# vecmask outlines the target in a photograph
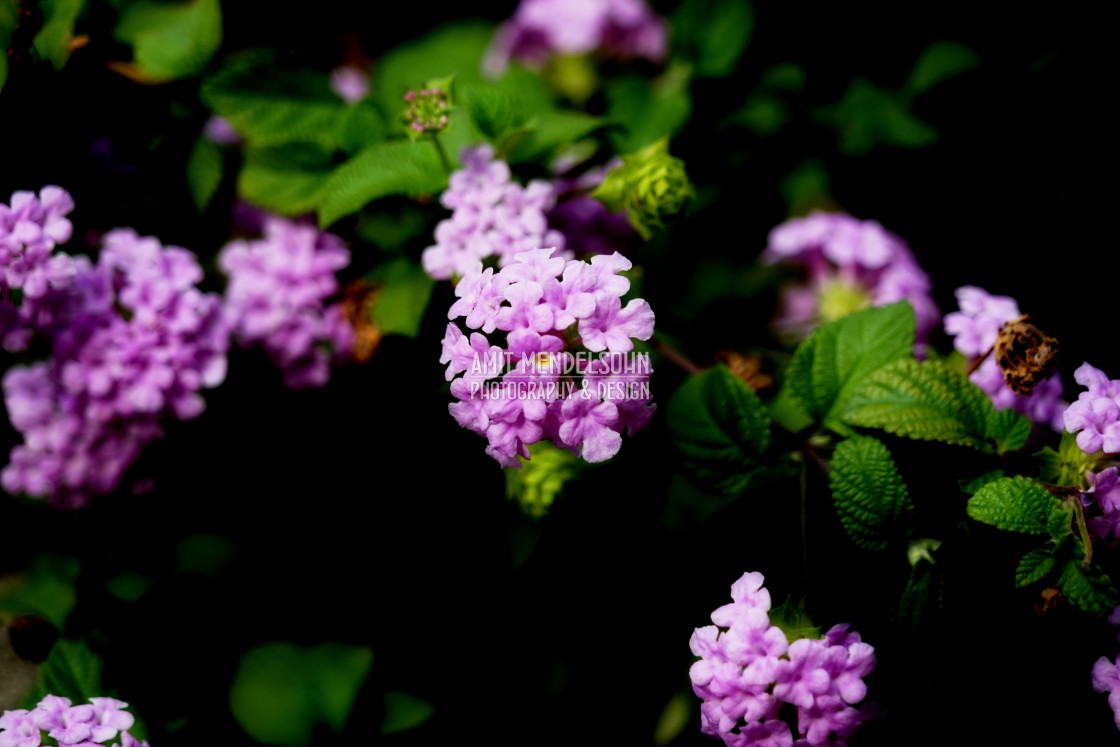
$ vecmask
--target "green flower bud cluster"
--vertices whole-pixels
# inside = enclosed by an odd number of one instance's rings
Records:
[[[682,212],[695,194],[687,175],[683,161],[670,155],[668,151],[668,138],[662,138],[636,153],[622,157],[622,164],[608,172],[604,180],[591,195],[613,212],[625,211],[630,222],[643,239],[650,240],[656,229],[664,226],[665,220]]]
[[[448,113],[450,108],[447,88],[433,85],[416,90],[410,90],[404,94],[403,99],[406,105],[402,118],[407,126],[409,135],[414,138],[430,133],[439,133],[447,128],[449,121]]]

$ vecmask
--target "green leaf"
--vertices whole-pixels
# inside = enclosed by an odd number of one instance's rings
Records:
[[[924,92],[946,79],[976,68],[979,64],[979,59],[969,47],[958,42],[944,40],[932,43],[922,52],[911,71],[905,87],[915,94]]]
[[[938,139],[939,135],[936,129],[911,114],[908,97],[886,90],[863,78],[854,78],[840,102],[817,111],[818,119],[833,126],[838,132],[840,151],[849,156],[863,155],[878,145],[889,145],[907,147],[921,147],[930,145]]]
[[[579,112],[552,111],[542,113],[533,119],[533,126],[516,143],[509,154],[508,159],[510,163],[520,163],[552,156],[560,147],[568,145],[590,135],[608,125],[606,120]]]
[[[830,196],[829,177],[826,167],[820,160],[808,159],[800,163],[781,180],[780,190],[787,203],[789,215],[805,215],[815,209],[829,209],[833,203]]]
[[[1016,587],[1023,588],[1038,582],[1050,574],[1056,566],[1055,554],[1059,546],[1057,542],[1051,541],[1042,547],[1034,549],[1026,553],[1020,560],[1015,572]]]
[[[318,212],[320,226],[325,228],[345,216],[361,210],[366,204],[380,197],[395,194],[405,194],[411,196],[430,195],[440,191],[446,186],[447,178],[435,150],[427,143],[400,141],[376,143],[366,148],[334,171],[323,186],[322,199]]]
[[[103,662],[84,641],[61,638],[55,642],[41,668],[38,684],[25,699],[25,704],[31,707],[48,694],[69,698],[76,703],[86,702],[91,697],[106,696],[102,683]]]
[[[690,691],[676,693],[670,698],[658,719],[655,726],[653,739],[655,747],[664,747],[670,744],[684,731],[691,719],[695,695]]]
[[[900,598],[896,620],[908,623],[911,629],[919,629],[927,625],[935,618],[942,607],[944,580],[936,565],[932,562],[922,561],[912,565],[908,579]]]
[[[114,38],[133,47],[134,63],[153,81],[169,81],[189,77],[202,72],[220,46],[222,39],[222,18],[219,0],[189,0],[185,2],[156,2],[152,0],[140,0],[125,7],[114,29]]]
[[[540,441],[529,446],[530,459],[521,459],[521,468],[504,468],[507,498],[518,503],[526,514],[538,518],[545,515],[556,499],[561,496],[568,482],[578,479],[586,462],[570,451],[556,447],[547,441]]]
[[[0,576],[0,613],[12,616],[31,614],[42,616],[58,629],[63,629],[67,619],[76,602],[76,584],[79,571],[79,562],[74,558],[44,553],[36,554],[22,573]]]
[[[246,148],[243,164],[238,176],[237,191],[242,198],[268,211],[287,216],[299,216],[314,212],[322,201],[324,188],[334,171],[331,159],[313,146],[293,144],[274,148]]]
[[[1069,559],[1062,568],[1056,584],[1072,605],[1089,614],[1102,617],[1113,612],[1120,601],[1117,592],[1108,576],[1097,565],[1092,565],[1087,568],[1083,567],[1080,553],[1075,553],[1075,557]]]
[[[755,393],[723,364],[718,364],[685,380],[669,400],[667,410],[670,436],[681,460],[681,468],[688,477],[719,493],[735,495],[744,491],[751,482],[753,470],[760,465],[760,458],[770,444],[769,414]]]
[[[880,440],[867,436],[854,436],[838,444],[830,461],[829,481],[838,516],[849,536],[856,545],[869,550],[885,550],[902,516],[912,510],[907,491],[887,447]]]
[[[997,453],[1003,454],[1020,450],[1025,446],[1032,432],[1033,424],[1030,418],[1022,413],[1009,408],[997,411],[993,407],[988,414],[986,428],[986,437],[994,442]]]
[[[429,720],[434,713],[434,708],[430,703],[414,696],[399,691],[387,691],[385,695],[385,714],[379,730],[380,734],[390,734],[409,730],[417,727]]]
[[[385,136],[385,124],[381,115],[372,105],[364,101],[349,104],[332,91],[327,73],[313,68],[309,62],[298,57],[280,55],[270,50],[248,50],[227,58],[220,70],[204,79],[199,96],[214,112],[226,118],[250,146],[267,147],[308,142],[327,150],[340,149],[351,153]]]
[[[687,122],[692,110],[688,71],[681,67],[670,67],[661,77],[652,82],[644,77],[636,75],[620,76],[607,81],[604,91],[607,102],[606,118],[622,127],[610,132],[611,143],[617,153],[636,152],[662,138],[674,136]]]
[[[1071,533],[1071,509],[1038,482],[1022,475],[1007,478],[1002,478],[984,485],[968,500],[967,513],[971,518],[1007,531],[1040,535],[1049,534],[1059,539]]]
[[[44,18],[44,23],[34,38],[34,45],[41,58],[50,62],[56,70],[61,69],[69,59],[74,26],[84,7],[85,0],[41,0],[39,6]]]
[[[754,28],[755,22],[753,7],[748,0],[684,0],[671,18],[672,43],[677,51],[692,61],[696,76],[718,78],[728,76],[733,72],[748,44]]]
[[[821,638],[823,632],[821,628],[813,623],[811,618],[804,609],[787,598],[785,602],[771,609],[769,615],[771,624],[780,628],[790,642],[803,638]]]
[[[196,139],[187,163],[186,174],[189,189],[196,208],[200,213],[205,211],[219,187],[223,178],[224,166],[223,154],[220,147],[203,134]]]
[[[984,393],[955,368],[941,361],[898,360],[872,373],[853,394],[842,415],[845,422],[855,426],[877,428],[906,437],[968,446],[988,452],[1016,443],[1018,430],[1014,419],[996,415],[990,401]],[[995,437],[1003,438],[1001,444],[994,444]]]
[[[839,418],[853,392],[862,385],[867,376],[890,363],[909,359],[913,354],[915,320],[912,307],[904,300],[887,306],[866,308],[819,327],[795,350],[786,374],[793,394],[800,400],[807,414],[826,426],[846,435],[848,431]]]
[[[372,312],[373,318],[381,334],[396,334],[408,337],[417,337],[435,282],[416,262],[404,257],[398,257],[381,264],[370,273],[369,280],[379,288]]]
[[[373,663],[373,654],[370,648],[332,643],[304,647],[286,642],[270,642],[253,647],[241,657],[230,688],[230,707],[232,714],[247,734],[261,743],[286,747],[305,747],[311,744],[316,725],[323,724],[338,733],[343,729],[359,690]]]

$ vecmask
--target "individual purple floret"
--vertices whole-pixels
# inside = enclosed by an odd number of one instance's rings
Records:
[[[801,638],[789,643],[784,632],[768,619],[771,601],[761,573],[748,572],[731,586],[732,602],[715,610],[710,617],[714,624],[695,629],[689,646],[698,658],[689,670],[694,692],[701,699],[702,731],[734,747],[790,747],[794,745],[826,745],[838,747],[860,726],[865,716],[854,706],[864,700],[867,691],[864,679],[875,668],[875,650],[845,625],[833,626],[822,639]],[[796,739],[781,712],[787,704],[796,709],[798,732]]]
[[[771,230],[762,262],[797,267],[804,273],[805,282],[787,286],[783,291],[779,316],[775,324],[778,333],[791,340],[801,339],[823,322],[830,321],[867,306],[879,306],[906,299],[915,310],[917,342],[921,345],[940,320],[940,313],[931,296],[929,278],[921,269],[906,243],[875,221],[858,219],[843,213],[815,211],[807,216],[791,219]]]
[[[542,66],[555,55],[593,54],[607,58],[628,59],[642,58],[655,62],[662,61],[667,51],[667,30],[665,22],[641,0],[522,0],[512,17],[500,26],[484,57],[484,70],[493,77],[501,74],[512,59],[534,68]]]
[[[955,291],[960,310],[944,315],[944,329],[953,339],[954,348],[969,358],[989,354],[1004,324],[1018,318],[1021,314],[1015,299],[1005,296],[995,296],[976,286],[963,286]],[[1026,415],[1034,422],[1060,432],[1063,426],[1063,414],[1068,404],[1063,398],[1063,387],[1060,376],[1056,373],[1036,385],[1028,395],[1020,395],[1008,386],[1003,372],[993,355],[988,355],[968,378],[987,394],[998,410],[1011,408]]]
[[[129,705],[122,701],[105,697],[91,697],[88,704],[73,705],[70,699],[48,694],[32,709],[9,710],[0,715],[0,747],[38,747],[49,739],[61,747],[90,747],[94,745],[118,745],[122,747],[148,747],[147,742],[140,742],[128,732],[136,724],[133,715],[124,710]]]
[[[225,246],[218,257],[219,267],[228,277],[225,299],[225,314],[234,336],[242,346],[261,346],[281,370],[286,385],[291,388],[319,387],[328,382],[332,366],[341,364],[348,358],[354,341],[353,327],[346,321],[340,303],[326,304],[340,290],[336,274],[350,263],[350,252],[337,237],[308,225],[273,216],[266,219],[263,227],[264,237],[254,240],[235,240]]]
[[[495,255],[500,267],[512,263],[517,254],[544,246],[564,247],[564,236],[549,228],[546,213],[555,203],[554,190],[546,181],[534,180],[524,187],[512,181],[508,164],[493,158],[493,150],[488,144],[462,150],[460,158],[463,167],[451,174],[448,188],[440,198],[443,206],[453,211],[452,215],[438,224],[435,231],[435,244],[424,250],[422,260],[423,268],[436,280],[446,280],[469,273],[478,262]]]
[[[488,438],[487,452],[505,467],[520,467],[530,444],[547,439],[593,463],[607,460],[619,452],[623,431],[632,434],[647,425],[655,409],[649,389],[650,366],[648,355],[633,352],[635,340],[648,340],[653,334],[654,314],[643,299],[621,300],[631,285],[623,274],[632,264],[619,254],[594,256],[588,261],[565,259],[552,247],[518,253],[512,262],[497,272],[479,263],[457,283],[440,361],[447,365],[446,376],[456,401],[448,409],[460,425]],[[459,326],[457,319],[464,319],[469,335]]]
[[[370,88],[369,76],[364,70],[352,65],[340,65],[331,70],[329,77],[329,81],[332,91],[350,105],[363,99],[368,95]]]
[[[198,416],[205,406],[200,390],[219,385],[225,378],[229,336],[222,317],[221,298],[196,288],[203,274],[193,254],[182,248],[162,246],[155,238],[139,236],[129,228],[106,233],[96,266],[83,257],[74,258],[69,284],[52,290],[50,312],[40,308],[32,326],[52,344],[49,360],[11,367],[3,377],[4,400],[13,427],[23,435],[24,443],[13,448],[8,465],[0,473],[0,482],[9,492],[47,498],[58,508],[78,508],[94,497],[114,491],[146,446],[163,436],[161,423],[165,418],[186,419]]]

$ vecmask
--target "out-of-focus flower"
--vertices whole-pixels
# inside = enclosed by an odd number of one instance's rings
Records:
[[[624,211],[634,229],[645,239],[651,238],[656,230],[664,225],[665,220],[682,212],[694,195],[683,161],[668,154],[668,138],[662,138],[634,154],[623,156],[619,165],[607,172],[601,184],[592,192],[592,196],[600,201],[611,211],[616,213]]]
[[[368,94],[370,89],[369,76],[365,71],[353,65],[340,65],[331,70],[329,77],[329,83],[332,90],[347,103],[353,104],[365,98]]]
[[[542,66],[555,56],[592,54],[609,58],[628,59],[643,58],[658,63],[667,54],[667,25],[641,0],[522,0],[512,17],[500,26],[484,57],[484,70],[491,75],[500,75],[512,59],[532,67]]]

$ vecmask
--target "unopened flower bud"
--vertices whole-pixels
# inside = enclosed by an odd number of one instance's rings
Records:
[[[668,154],[668,138],[662,138],[638,152],[622,158],[622,164],[609,172],[603,182],[591,195],[615,213],[625,210],[632,225],[645,240],[651,238],[655,229],[662,227],[665,220],[682,212],[694,194],[682,160]]]

